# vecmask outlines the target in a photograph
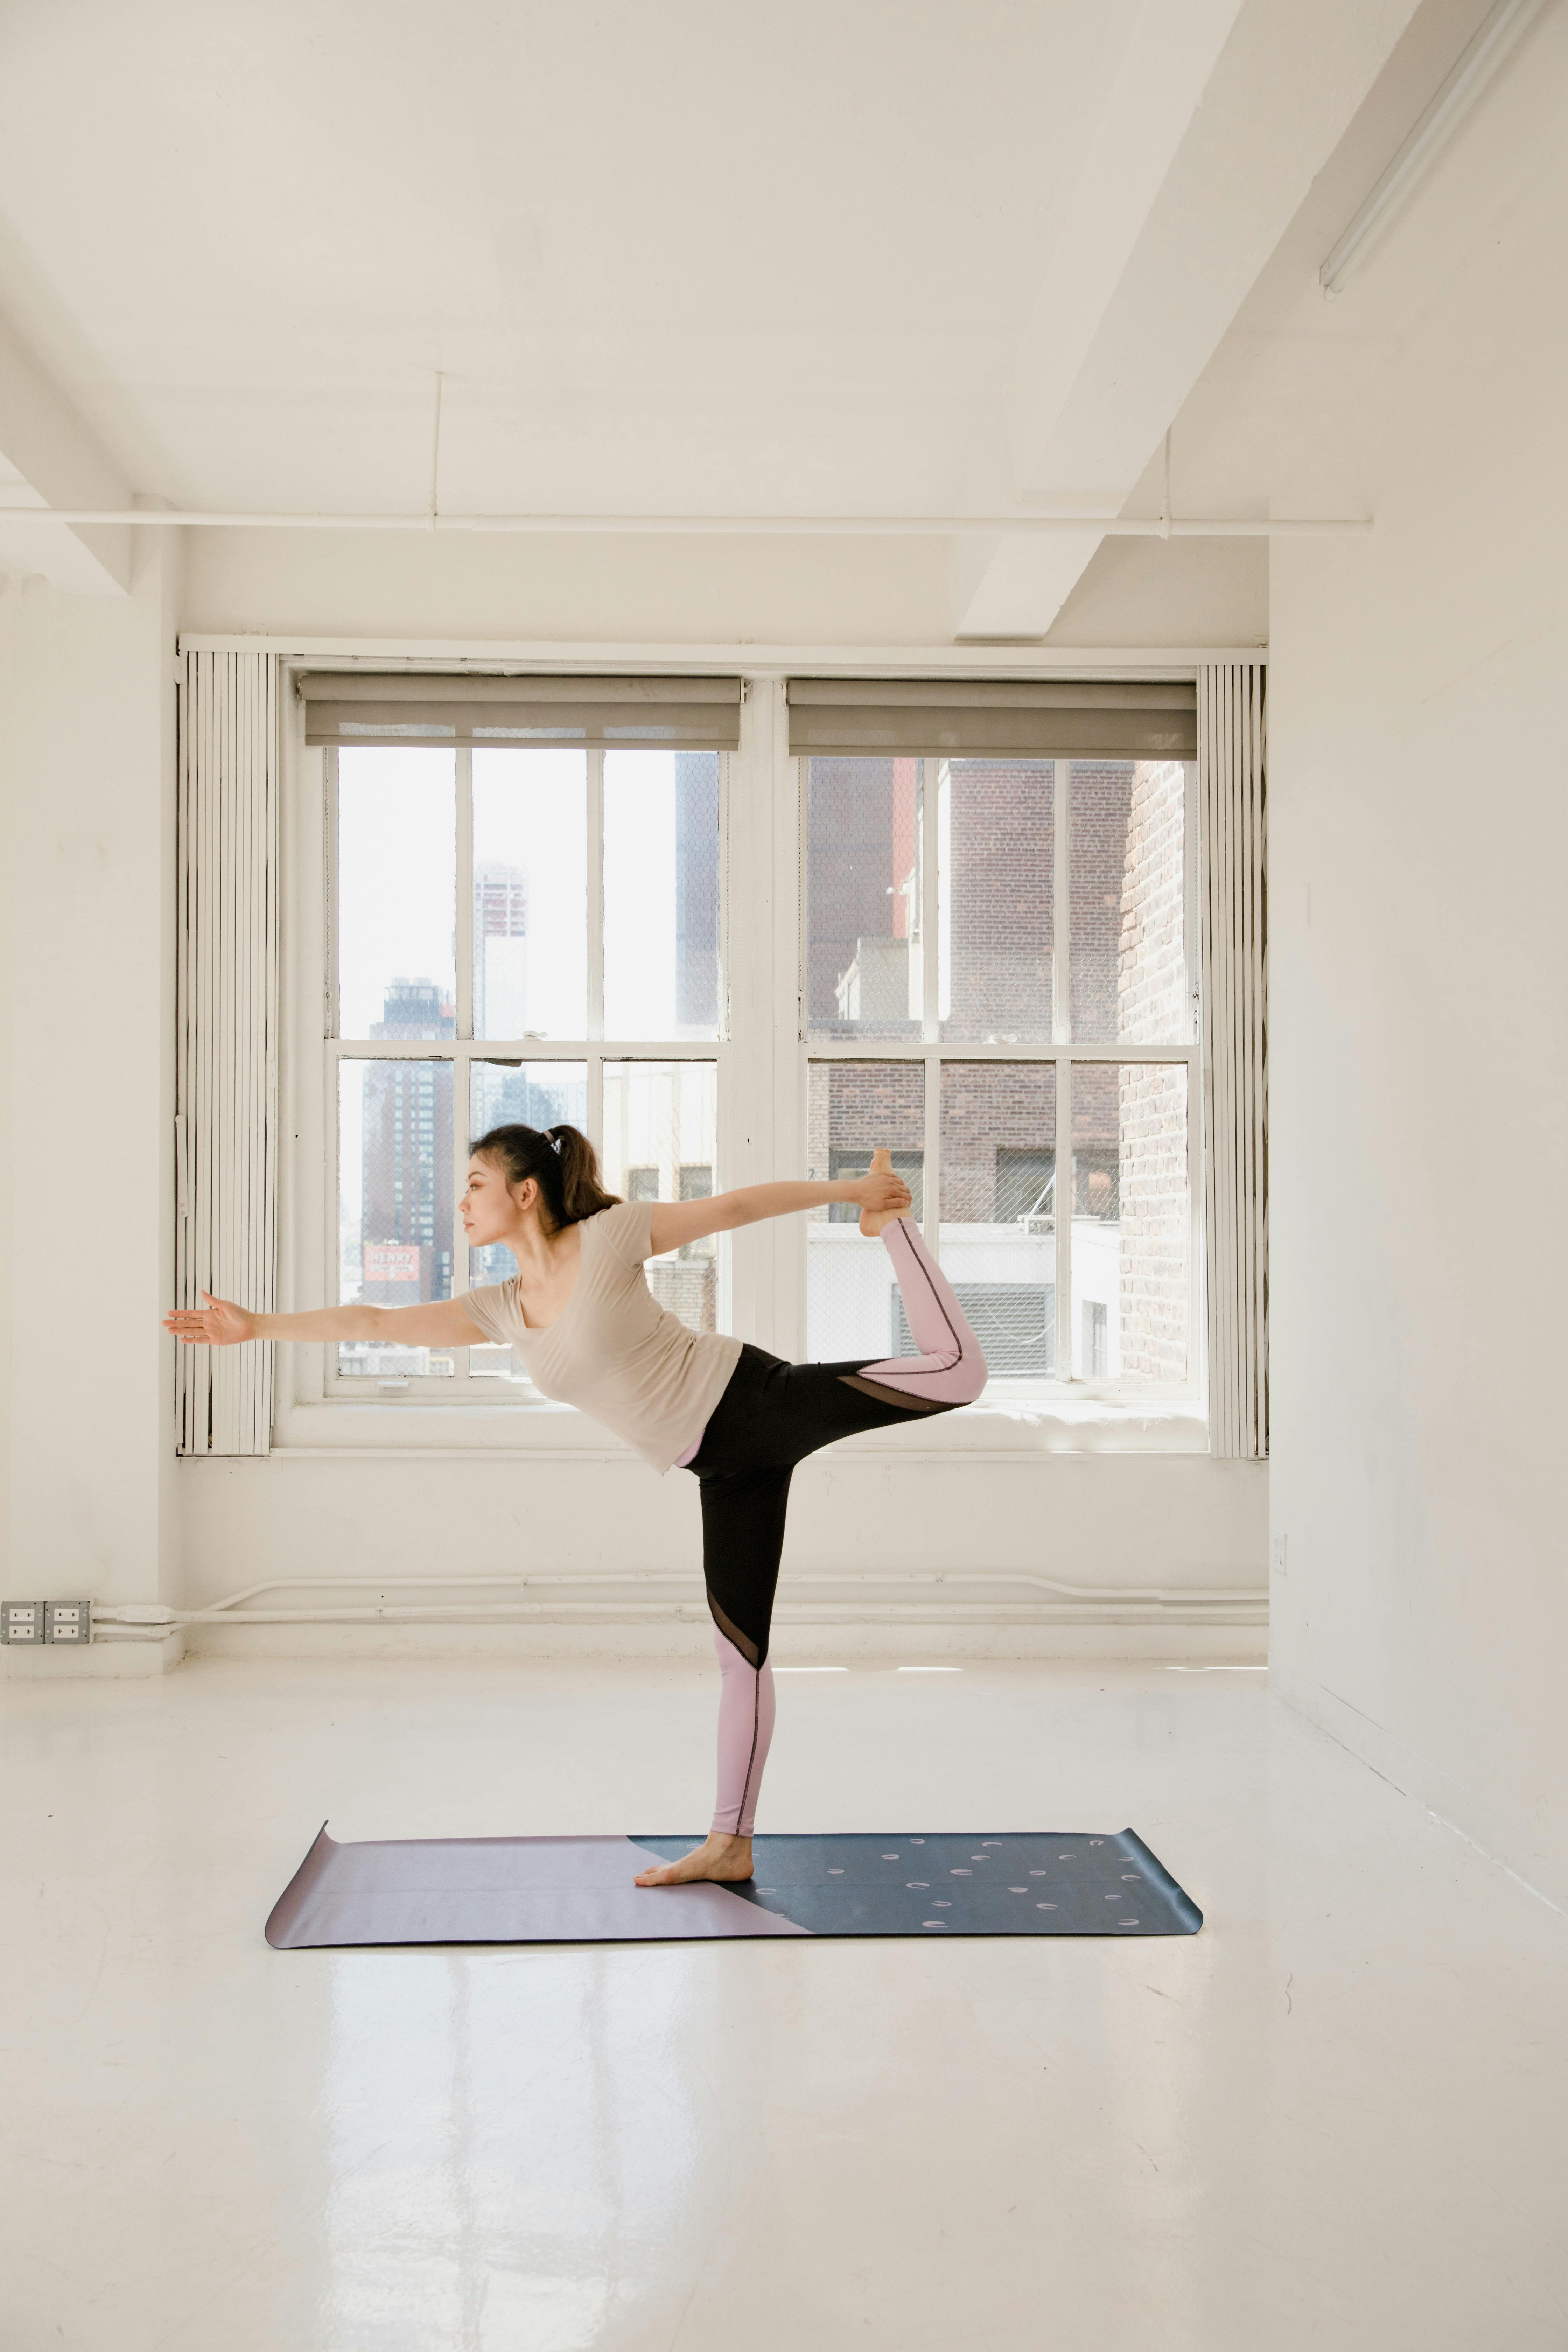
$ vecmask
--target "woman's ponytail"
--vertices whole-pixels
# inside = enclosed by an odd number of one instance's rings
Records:
[[[547,1130],[548,1139],[558,1155],[563,1212],[556,1222],[568,1224],[580,1222],[617,1202],[617,1196],[610,1195],[603,1187],[596,1153],[589,1139],[574,1127],[565,1123]]]
[[[589,1139],[573,1125],[562,1124],[543,1132],[517,1122],[495,1128],[470,1146],[471,1154],[493,1160],[501,1167],[510,1184],[519,1184],[531,1177],[539,1183],[552,1227],[557,1228],[580,1222],[619,1202],[603,1187],[596,1154]]]

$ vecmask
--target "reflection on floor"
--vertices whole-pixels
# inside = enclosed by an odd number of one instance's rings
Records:
[[[8,2053],[0,2122],[0,2340],[13,2352],[644,2352],[1090,2344],[1107,2352],[1558,2352],[1565,2340],[1566,1922],[1270,1697],[1261,1674],[984,1664],[939,1676],[868,1666],[785,1682],[763,1815],[773,1829],[1139,1829],[1204,1908],[1204,1933],[1170,1941],[805,1942],[462,1951],[270,1952],[260,1927],[325,1815],[339,1838],[701,1828],[707,1814],[716,1675],[695,1665],[204,1663],[151,1685],[12,1684],[4,1690],[0,2006]]]

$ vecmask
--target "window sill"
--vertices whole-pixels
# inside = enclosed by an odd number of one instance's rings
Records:
[[[1192,1400],[1023,1395],[1003,1395],[908,1428],[900,1426],[841,1441],[832,1451],[843,1456],[898,1456],[906,1460],[1024,1459],[1044,1455],[1131,1454],[1208,1454],[1207,1421]],[[417,1402],[390,1399],[303,1402],[279,1406],[273,1452],[280,1455],[318,1456],[393,1452],[474,1457],[493,1454],[550,1461],[636,1462],[635,1452],[572,1408],[544,1401],[526,1405]]]

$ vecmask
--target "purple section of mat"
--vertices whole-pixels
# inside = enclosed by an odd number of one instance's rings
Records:
[[[601,1942],[801,1936],[810,1933],[721,1886],[706,1883],[663,1888],[637,1888],[634,1874],[663,1858],[623,1837],[426,1840],[337,1843],[322,1830],[267,1921],[266,1938],[274,1948],[419,1944]]]

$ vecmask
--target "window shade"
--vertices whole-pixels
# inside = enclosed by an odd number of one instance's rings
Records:
[[[742,686],[739,678],[451,676],[322,674],[301,677],[298,688],[305,706],[307,744],[349,745],[384,742],[564,747],[671,747],[729,751],[738,745]]]
[[[1192,759],[1196,753],[1196,693],[1194,682],[1051,681],[1019,682],[801,679],[788,681],[790,753],[849,756],[960,754],[983,757],[1009,754],[1121,759]]]

